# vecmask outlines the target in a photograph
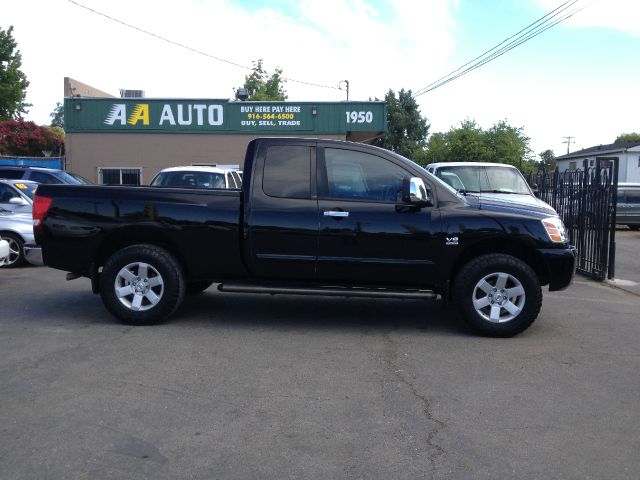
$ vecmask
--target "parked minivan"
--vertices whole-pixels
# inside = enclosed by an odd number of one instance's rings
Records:
[[[616,223],[626,225],[633,230],[640,230],[640,183],[619,183],[617,193],[617,204]]]

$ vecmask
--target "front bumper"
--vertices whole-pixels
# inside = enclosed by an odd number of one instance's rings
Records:
[[[573,246],[569,246],[565,248],[555,249],[541,249],[537,250],[541,262],[543,263],[549,285],[549,291],[554,291],[566,289],[572,282],[575,274],[577,263],[577,249]]]
[[[25,258],[27,262],[33,265],[41,266],[44,265],[42,253],[42,250],[40,246],[35,244],[24,244],[24,250]]]

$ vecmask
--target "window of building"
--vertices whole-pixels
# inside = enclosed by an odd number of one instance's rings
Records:
[[[268,195],[274,197],[297,198],[310,198],[311,170],[311,147],[303,146],[273,146],[268,149],[265,159],[263,182],[263,191]]]
[[[570,162],[569,163],[569,170],[572,171],[576,171],[577,163],[576,161],[572,161]]]
[[[100,183],[104,185],[141,185],[141,168],[99,168],[99,173]]]

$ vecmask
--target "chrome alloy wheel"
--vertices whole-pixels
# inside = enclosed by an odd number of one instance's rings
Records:
[[[20,249],[21,247],[19,243],[14,239],[10,237],[6,236],[6,237],[2,238],[7,241],[9,245],[9,255],[7,259],[4,264],[6,267],[15,263],[20,259],[21,253]]]
[[[143,262],[136,262],[127,265],[120,270],[116,277],[114,285],[116,295],[119,301],[127,308],[136,311],[146,311],[156,306],[160,301],[164,292],[164,284],[161,274],[152,266]]]
[[[474,307],[477,313],[484,319],[493,323],[502,323],[510,321],[519,315],[523,310],[525,303],[525,291],[520,281],[512,275],[502,272],[496,272],[485,276],[477,283],[473,291],[472,298]]]

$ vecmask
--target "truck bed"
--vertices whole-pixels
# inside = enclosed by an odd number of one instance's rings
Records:
[[[174,254],[181,261],[190,279],[209,279],[246,274],[240,250],[240,229],[242,213],[241,190],[204,190],[146,187],[52,185],[39,185],[37,194],[55,199],[39,234],[39,242],[46,242],[47,248],[44,252],[44,261],[49,266],[89,276],[93,264],[99,263],[123,246],[139,239],[143,243],[151,237]],[[215,251],[216,255],[203,255]]]

